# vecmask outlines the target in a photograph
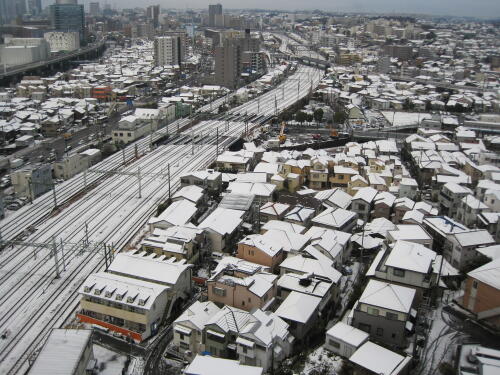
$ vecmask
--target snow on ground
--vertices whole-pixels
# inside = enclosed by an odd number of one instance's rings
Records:
[[[421,123],[421,121],[427,118],[431,118],[431,114],[426,113],[410,112],[403,112],[385,111],[381,112],[388,122],[394,126],[412,125],[416,124]]]
[[[94,357],[97,361],[97,375],[113,375],[122,374],[122,370],[124,369],[126,360],[126,356],[120,354],[98,345],[93,344]]]
[[[438,367],[441,362],[452,362],[452,357],[456,347],[466,335],[461,332],[454,322],[453,318],[447,312],[443,311],[443,306],[440,302],[438,308],[429,312],[428,321],[431,325],[427,335],[426,346],[422,354],[417,374],[425,375],[430,374],[439,374]]]
[[[327,373],[334,373],[339,370],[342,364],[342,358],[339,356],[337,356],[325,349],[321,346],[312,352],[307,356],[303,370],[299,374],[304,375],[310,374],[312,370],[316,370],[319,373],[324,373],[323,371],[327,370]]]

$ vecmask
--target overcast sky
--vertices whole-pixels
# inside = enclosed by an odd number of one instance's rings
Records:
[[[266,0],[229,0],[220,2],[224,7],[241,9],[246,8],[279,9],[284,10],[317,9],[329,11],[396,13],[414,13],[444,15],[468,16],[495,18],[500,18],[500,0],[307,0],[276,0],[272,1]],[[102,7],[106,2],[119,8],[139,6],[143,7],[152,4],[159,4],[165,8],[207,8],[209,3],[214,3],[218,1],[188,0],[156,0],[144,0],[140,1],[134,0],[100,0]],[[46,5],[55,2],[55,0],[45,0]],[[79,0],[80,3],[87,3],[94,0]]]

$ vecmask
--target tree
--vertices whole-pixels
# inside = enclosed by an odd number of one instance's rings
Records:
[[[334,115],[334,123],[339,124],[343,124],[345,121],[347,117],[344,111],[336,111]]]
[[[314,118],[312,114],[306,114],[306,118],[307,122],[312,122]]]
[[[323,117],[324,114],[323,109],[319,108],[315,110],[313,114],[314,118],[315,121],[318,122],[318,123],[322,121]]]
[[[304,112],[300,111],[296,113],[295,118],[296,121],[302,124],[304,122],[307,120],[307,114]]]

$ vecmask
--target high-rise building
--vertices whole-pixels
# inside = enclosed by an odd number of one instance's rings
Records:
[[[239,86],[241,74],[244,67],[257,70],[260,69],[261,63],[259,59],[260,40],[257,38],[252,38],[249,30],[247,29],[243,37],[235,37],[225,38],[220,46],[215,47],[215,83],[228,88],[235,88]]]
[[[154,28],[157,29],[159,26],[160,5],[151,5],[153,6],[148,6],[147,9],[146,13],[147,17],[152,23]]]
[[[7,24],[14,20],[18,17],[22,17],[23,15],[27,13],[26,3],[25,0],[0,0],[0,24]]]
[[[167,36],[159,37],[155,38],[154,45],[154,53],[155,63],[157,66],[172,65],[180,65],[184,61],[185,55],[185,40],[183,36],[179,35],[173,35],[171,36]]]
[[[80,33],[80,39],[84,39],[84,29],[85,25],[84,16],[84,5],[78,4],[76,0],[57,0],[56,3],[50,6],[50,17],[52,28],[58,31],[75,31]]]
[[[89,11],[90,15],[95,16],[101,15],[100,14],[100,3],[98,2],[91,2],[89,5]]]
[[[213,27],[217,25],[216,19],[222,19],[223,21],[222,10],[222,5],[220,4],[211,4],[213,5],[209,5],[209,22],[208,26]]]
[[[42,4],[41,0],[28,0],[28,9],[30,14],[33,15],[39,15],[42,11]]]
[[[215,83],[232,89],[237,87],[241,73],[241,58],[242,50],[241,45],[237,39],[226,39],[222,46],[215,47]]]

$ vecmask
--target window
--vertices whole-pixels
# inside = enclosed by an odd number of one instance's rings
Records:
[[[370,333],[371,331],[371,325],[362,323],[359,323],[358,329],[359,328],[361,330],[366,331],[364,332]]]
[[[366,207],[364,204],[358,204],[358,209],[364,211]]]
[[[383,336],[383,332],[384,332],[383,328],[380,328],[380,327],[376,329],[376,335],[379,336]]]
[[[396,334],[394,333],[392,333],[391,338],[396,339]]]
[[[242,348],[242,352],[246,354],[247,352],[247,348],[246,347],[242,345],[241,348]]]
[[[398,314],[390,312],[386,312],[386,318],[390,320],[398,320]]]
[[[178,332],[179,334],[180,340],[184,340],[185,336],[183,333]]]
[[[375,308],[369,307],[367,309],[367,313],[371,315],[378,316],[379,314],[379,310]]]
[[[245,306],[245,301],[242,301],[242,306]]]
[[[340,348],[340,343],[334,340],[330,339],[329,340],[329,345],[336,348]]]
[[[226,295],[226,290],[222,288],[220,288],[213,286],[212,288],[212,292],[216,295],[218,296],[225,297]]]
[[[343,180],[344,179],[344,175],[338,175],[339,180]]]
[[[180,342],[180,348],[185,349],[189,349],[189,344],[184,342]]]
[[[473,281],[472,286],[473,289],[477,289],[478,287],[478,282],[477,281]]]
[[[133,135],[131,134],[133,133],[129,132],[127,133],[128,137],[131,137]]]
[[[252,298],[248,297],[248,302],[251,303],[251,299]]]
[[[405,275],[405,270],[397,268],[394,268],[393,271],[394,276],[400,277],[404,277]]]

